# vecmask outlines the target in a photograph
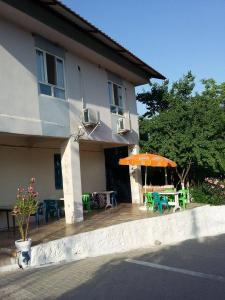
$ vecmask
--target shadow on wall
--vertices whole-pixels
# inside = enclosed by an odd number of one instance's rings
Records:
[[[197,223],[196,211],[195,210],[191,210],[191,221],[192,227],[191,232],[194,237],[197,238],[199,237],[199,227]]]

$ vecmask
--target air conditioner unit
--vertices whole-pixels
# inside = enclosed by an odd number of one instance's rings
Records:
[[[129,132],[130,132],[130,120],[126,118],[119,118],[117,122],[117,133],[120,134],[125,134]]]
[[[93,111],[89,108],[85,108],[84,110],[83,108],[82,115],[82,123],[85,127],[94,126],[98,124],[100,120],[99,112],[95,112]]]

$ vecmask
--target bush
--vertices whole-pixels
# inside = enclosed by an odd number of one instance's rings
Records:
[[[225,203],[225,185],[224,181],[221,181],[217,179],[207,178],[206,178],[204,183],[198,186],[193,187],[191,190],[191,195],[194,201],[200,203],[205,203],[213,205],[224,205]]]
[[[16,219],[21,237],[22,240],[26,242],[27,238],[29,227],[29,223],[30,217],[31,215],[36,213],[37,209],[38,202],[36,198],[38,195],[38,193],[34,191],[34,187],[35,179],[31,178],[30,182],[26,190],[24,188],[20,187],[18,189],[16,204],[13,209],[12,211],[12,215],[16,217]]]

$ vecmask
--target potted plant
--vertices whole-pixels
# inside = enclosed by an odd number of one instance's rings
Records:
[[[30,263],[31,253],[31,247],[32,239],[28,238],[29,226],[30,216],[36,213],[38,204],[37,198],[38,194],[34,189],[35,178],[31,178],[30,182],[26,190],[20,186],[18,189],[17,198],[16,203],[11,214],[15,216],[18,227],[21,237],[21,239],[15,241],[15,245],[17,250],[18,264],[20,268],[24,268],[28,267]]]

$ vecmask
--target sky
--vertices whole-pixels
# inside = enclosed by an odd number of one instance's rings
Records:
[[[196,91],[201,91],[201,85],[200,80],[204,78],[214,78],[217,82],[221,82],[225,81],[225,0],[115,0],[111,1],[103,0],[60,0],[66,5],[86,19],[158,71],[167,77],[170,82],[177,80],[190,70],[196,77]],[[138,112],[143,115],[145,108],[142,104],[138,104]],[[149,88],[148,86],[143,86],[136,89],[138,91]]]

